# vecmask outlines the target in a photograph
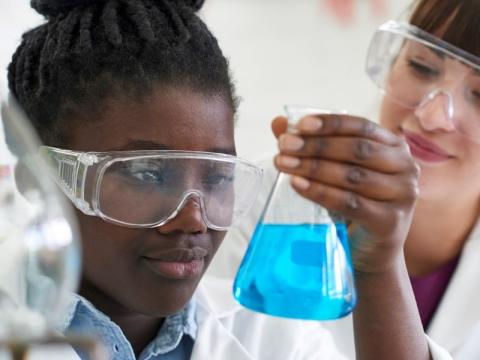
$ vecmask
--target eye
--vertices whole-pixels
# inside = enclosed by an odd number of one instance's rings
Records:
[[[168,170],[161,164],[157,162],[132,161],[130,162],[126,162],[118,166],[116,170],[117,174],[127,181],[134,184],[146,186],[147,185],[163,185],[168,177]]]
[[[130,177],[136,180],[149,184],[163,184],[164,182],[164,177],[161,171],[156,170],[152,169],[144,169],[146,170],[141,170],[135,171],[130,173]]]
[[[423,78],[432,78],[436,77],[440,75],[440,71],[433,67],[417,60],[412,59],[408,59],[407,62],[409,67],[413,72],[416,75]]]
[[[211,188],[214,187],[218,188],[219,187],[225,187],[230,185],[234,181],[234,177],[233,174],[219,173],[210,173],[212,174],[208,174],[204,181],[204,185]]]
[[[480,89],[470,89],[468,90],[469,94],[468,97],[475,105],[480,107]]]

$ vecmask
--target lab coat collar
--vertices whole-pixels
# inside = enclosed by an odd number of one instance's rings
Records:
[[[243,309],[241,305],[235,301],[232,290],[233,288],[233,284],[231,280],[207,275],[202,280],[197,290],[196,295],[197,303],[206,311],[211,315],[219,319],[230,316]]]
[[[480,266],[478,266],[480,250],[480,220],[472,231],[469,239],[464,246],[457,268],[443,297],[428,329],[427,334],[432,337],[435,341],[452,352],[458,349],[480,318],[480,306],[478,306],[478,295],[480,294],[477,288],[480,277]]]
[[[214,277],[206,276],[200,284],[196,293],[197,305],[197,321],[199,329],[194,348],[192,353],[191,360],[215,359],[248,360],[254,360],[254,358],[225,325],[221,320],[226,320],[242,310],[242,307],[233,299],[231,281]]]

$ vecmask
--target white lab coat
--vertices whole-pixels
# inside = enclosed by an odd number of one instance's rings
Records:
[[[480,221],[473,230],[463,249],[457,268],[451,280],[427,331],[428,334],[439,344],[450,352],[456,359],[469,360],[476,360],[480,359],[480,337],[477,337],[476,345],[477,351],[477,356],[467,357],[465,347],[472,348],[472,345],[467,344],[475,329],[480,330],[480,308],[479,304],[480,290],[480,285],[479,281],[480,277]]]
[[[330,335],[319,323],[295,321],[290,321],[251,312],[245,309],[235,302],[232,295],[231,282],[226,279],[208,277],[203,279],[196,293],[198,331],[192,354],[191,360],[278,360],[311,360],[315,359],[336,360],[347,360],[337,351]],[[32,359],[37,360],[52,360],[54,355],[54,359],[71,360],[80,360],[71,348],[65,347],[52,354],[48,351],[37,352]]]
[[[336,360],[347,360],[337,351],[329,332],[318,323],[286,320],[267,316],[246,310],[234,301],[231,288],[231,282],[226,279],[208,277],[203,279],[196,293],[198,331],[192,354],[191,360],[269,360],[311,360],[315,359]],[[79,360],[78,355],[70,348],[65,346],[54,351],[48,350],[37,351],[32,354],[32,360]]]
[[[198,332],[192,355],[191,360],[326,360],[347,360],[337,350],[330,334],[319,322],[309,322],[289,320],[271,317],[251,312],[243,308],[233,300],[231,292],[231,280],[211,277],[205,277],[196,292]],[[53,358],[48,352],[38,353],[31,359],[36,360],[79,360],[73,349],[64,348],[61,353],[58,349]],[[448,354],[432,342],[430,342],[431,349],[434,360],[452,360]]]
[[[476,232],[472,234],[472,238],[465,248],[465,254],[460,261],[456,272],[443,299],[427,333],[435,342],[442,345],[442,347],[455,354],[471,330],[476,321],[480,320],[480,306],[476,306],[477,297],[473,294],[480,294],[480,287],[471,286],[475,278],[480,280],[480,260],[474,260],[476,254],[480,254],[480,225]],[[264,169],[264,179],[258,200],[249,215],[238,228],[230,230],[226,237],[220,250],[210,267],[209,274],[226,278],[233,278],[245,252],[250,238],[266,201],[277,174],[272,162],[272,157],[259,163]],[[349,359],[355,359],[354,339],[352,317],[349,316],[339,320],[322,323],[324,327],[330,331],[338,349]],[[470,296],[458,295],[470,292]]]

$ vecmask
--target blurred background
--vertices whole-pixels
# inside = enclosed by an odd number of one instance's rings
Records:
[[[273,117],[283,113],[283,105],[289,104],[314,106],[329,109],[342,109],[354,114],[365,116],[375,120],[379,94],[364,72],[364,61],[370,39],[377,26],[389,19],[403,19],[412,0],[211,0],[207,0],[201,15],[216,35],[224,52],[229,59],[239,95],[242,99],[237,120],[237,145],[239,155],[250,160],[256,160],[275,151],[275,142],[270,132],[270,122]],[[0,7],[0,83],[2,94],[6,88],[6,68],[23,32],[44,20],[30,8],[28,0],[1,0]],[[0,147],[0,164],[4,152]]]

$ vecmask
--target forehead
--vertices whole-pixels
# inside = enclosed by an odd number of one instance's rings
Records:
[[[476,56],[480,56],[480,44],[478,40],[480,33],[480,28],[478,25],[478,16],[479,2],[471,0],[465,1],[424,0],[419,3],[410,19],[411,24],[416,26],[433,35],[467,52]]]
[[[229,152],[234,152],[234,116],[233,111],[226,100],[221,95],[206,95],[187,88],[157,88],[150,93],[139,98],[115,97],[105,102],[99,118],[89,119],[86,113],[73,120],[70,135],[69,147],[74,150],[87,151],[140,150],[162,149]]]

